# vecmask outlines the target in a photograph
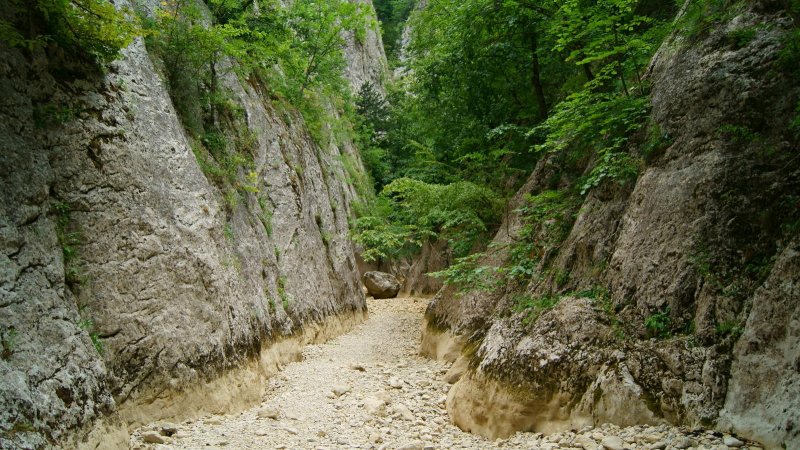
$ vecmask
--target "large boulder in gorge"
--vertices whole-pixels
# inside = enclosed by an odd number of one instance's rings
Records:
[[[370,295],[377,299],[393,298],[397,296],[401,286],[396,277],[388,273],[376,271],[372,271],[363,273],[362,280],[368,292],[368,295]]]

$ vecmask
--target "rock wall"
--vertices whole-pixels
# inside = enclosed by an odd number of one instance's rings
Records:
[[[454,359],[453,346],[462,349],[454,367],[469,367],[449,392],[447,409],[458,426],[492,437],[505,436],[517,430],[553,431],[607,422],[623,425],[667,423],[712,426],[763,442],[769,448],[800,446],[798,374],[798,260],[796,230],[800,181],[797,138],[789,128],[800,93],[797,81],[778,61],[792,22],[775,2],[752,2],[744,12],[705,34],[688,39],[678,32],[661,47],[650,67],[653,129],[663,133],[663,147],[649,157],[636,183],[630,187],[604,186],[584,197],[568,237],[539,269],[539,275],[519,289],[510,284],[495,292],[468,292],[459,296],[449,286],[438,293],[427,310],[428,330],[423,339],[423,354]],[[549,190],[553,160],[544,158],[512,203],[512,210],[522,205],[524,194]],[[520,294],[534,298],[556,294],[560,301],[534,318],[514,307]],[[504,223],[494,242],[514,243],[523,224],[516,213]],[[667,317],[666,335],[656,336],[644,324],[658,314]],[[501,244],[483,262],[499,266],[509,257]],[[743,30],[758,30],[744,45],[730,37]],[[640,155],[638,144],[630,152]]]
[[[355,197],[343,160],[360,169],[358,152],[350,143],[321,148],[312,140],[297,113],[276,108],[258,83],[242,83],[230,72],[223,81],[241,107],[252,134],[256,191],[223,192],[205,177],[175,113],[168,93],[141,40],[136,40],[104,74],[87,74],[52,52],[24,53],[0,46],[0,172],[0,338],[0,448],[42,448],[102,444],[104,448],[127,448],[127,426],[160,419],[178,420],[209,412],[235,409],[260,400],[263,379],[286,362],[299,357],[301,344],[323,340],[343,331],[365,317],[366,307],[351,243],[347,237],[350,206]],[[348,73],[356,80],[378,76],[385,68],[385,58],[373,32],[365,45],[348,50],[351,64]]]
[[[345,54],[348,64],[346,76],[354,91],[358,92],[363,84],[369,83],[374,87],[382,91],[385,79],[388,75],[388,63],[385,56],[383,43],[372,0],[349,0],[353,3],[362,3],[370,10],[374,26],[369,28],[363,41],[357,40],[352,32],[346,36],[347,45],[345,49]]]

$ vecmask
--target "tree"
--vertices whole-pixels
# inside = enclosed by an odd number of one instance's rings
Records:
[[[138,23],[124,11],[117,11],[113,5],[105,0],[8,0],[8,4],[3,12],[7,15],[7,19],[0,19],[0,40],[14,47],[34,48],[53,42],[66,51],[80,57],[86,57],[102,65],[119,58],[121,49],[125,48],[139,32]]]
[[[353,33],[355,38],[364,41],[368,24],[367,17],[368,12],[362,3],[351,3],[345,0],[295,0],[288,8],[288,23],[295,36],[294,47],[300,57],[290,59],[287,69],[291,71],[290,77],[298,81],[297,94],[301,99],[308,87],[317,86],[334,87],[346,63],[344,59],[345,33]]]

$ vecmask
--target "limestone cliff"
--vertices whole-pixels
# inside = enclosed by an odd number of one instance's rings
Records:
[[[364,317],[366,308],[348,232],[348,220],[355,191],[348,181],[348,170],[360,170],[359,154],[349,141],[322,149],[309,135],[298,113],[277,107],[258,83],[243,83],[231,72],[223,78],[250,129],[248,144],[254,164],[251,186],[232,193],[223,191],[206,177],[170,102],[170,97],[140,38],[103,74],[88,75],[40,49],[31,53],[0,47],[0,199],[0,332],[3,336],[0,375],[0,448],[51,448],[103,442],[103,447],[127,447],[127,426],[157,419],[179,419],[212,411],[235,409],[261,399],[262,380],[288,361],[299,357],[299,345],[339,333]],[[377,33],[369,33],[366,41],[348,50],[352,83],[379,81],[386,64]]]
[[[746,10],[690,42],[676,32],[655,56],[647,75],[652,83],[652,129],[663,135],[633,186],[605,185],[581,199],[566,239],[547,251],[531,282],[518,288],[510,284],[494,292],[468,292],[458,296],[451,286],[439,292],[427,311],[429,326],[423,341],[423,353],[439,358],[460,359],[456,367],[470,367],[449,393],[448,412],[461,428],[491,436],[505,436],[519,429],[549,431],[607,422],[621,424],[664,423],[713,426],[764,442],[770,448],[799,446],[800,396],[798,370],[798,259],[796,230],[800,173],[797,136],[789,129],[800,91],[797,79],[778,62],[792,20],[781,13],[778,2],[751,2]],[[504,223],[483,263],[497,266],[508,259],[507,247],[519,239],[524,219],[516,212]],[[512,203],[511,210],[523,206],[526,196],[554,188],[553,159],[545,156]],[[520,297],[557,299],[555,306],[534,311],[518,307]],[[752,38],[743,43],[730,39],[743,30],[753,30]],[[640,155],[643,143],[631,147],[632,154]]]

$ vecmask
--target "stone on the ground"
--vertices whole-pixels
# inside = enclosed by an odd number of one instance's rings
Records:
[[[167,441],[158,433],[154,432],[147,432],[142,435],[142,441],[146,443],[157,444],[162,444]]]
[[[257,417],[264,419],[278,419],[280,415],[280,411],[278,408],[269,406],[271,407],[265,407],[261,409],[257,412]]]
[[[161,424],[160,429],[160,433],[164,436],[172,436],[176,434],[178,430],[178,426],[172,423],[166,422]]]
[[[393,411],[399,416],[403,419],[409,421],[415,421],[415,416],[411,411],[405,404],[401,403],[397,403],[397,404],[393,406]]]
[[[371,396],[364,399],[364,408],[366,412],[372,415],[385,416],[385,408],[386,402],[382,399],[372,396]]]
[[[390,387],[397,389],[401,389],[403,386],[403,380],[400,379],[396,377],[393,377],[389,379],[388,383]]]
[[[576,447],[581,448],[585,450],[595,450],[598,444],[594,440],[587,436],[583,435],[578,435],[573,441],[573,445]]]
[[[372,271],[370,272],[366,272],[362,277],[362,281],[367,289],[368,293],[376,299],[386,299],[396,297],[401,287],[397,278],[390,274],[384,272]]]
[[[624,450],[624,443],[622,439],[616,436],[607,436],[602,439],[601,444],[606,450]]]
[[[649,447],[650,450],[663,450],[667,447],[667,443],[664,441],[658,441],[656,442],[651,444]]]
[[[730,447],[734,447],[736,448],[744,446],[744,442],[732,436],[728,435],[727,435],[723,437],[723,442],[726,446]]]
[[[351,391],[351,387],[347,385],[339,384],[340,385],[335,385],[332,389],[333,394],[338,397],[340,397],[345,394]]]
[[[424,442],[419,441],[415,441],[413,442],[407,443],[397,448],[397,450],[424,450],[425,446]]]
[[[671,444],[674,448],[679,449],[684,449],[688,448],[692,446],[692,442],[688,437],[684,436],[679,436],[672,440]]]

